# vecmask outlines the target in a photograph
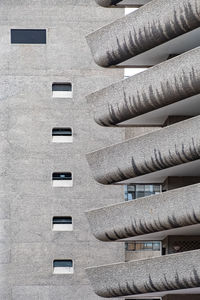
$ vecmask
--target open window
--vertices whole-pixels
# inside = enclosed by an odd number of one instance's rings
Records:
[[[72,98],[72,84],[68,82],[69,83],[53,83],[52,86],[52,94],[53,98]]]
[[[73,186],[73,182],[72,173],[70,172],[56,172],[52,174],[52,181],[53,187],[71,187]]]
[[[54,216],[52,222],[53,222],[52,226],[52,230],[55,231],[72,231],[73,229],[72,221],[72,217],[70,216]]]
[[[74,270],[73,265],[73,261],[70,259],[67,259],[63,260],[54,260],[53,263],[53,273],[56,274],[73,274]]]
[[[73,141],[73,137],[72,128],[68,127],[66,128],[53,128],[52,131],[52,142],[59,143],[72,143]]]

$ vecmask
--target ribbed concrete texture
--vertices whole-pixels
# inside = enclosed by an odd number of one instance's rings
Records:
[[[122,143],[117,144],[92,152],[87,155],[87,158],[95,180],[103,184],[109,184],[122,181],[131,178],[146,174],[199,159],[200,157],[200,138],[199,134],[200,122],[200,116],[198,116],[185,121],[184,121],[142,136],[128,140]]]
[[[100,6],[107,7],[113,5],[115,5],[123,0],[95,0],[97,4],[102,5]]]
[[[200,47],[155,66],[143,72],[121,81],[113,84],[103,89],[92,94],[87,97],[89,102],[92,106],[94,113],[94,118],[97,123],[105,126],[114,125],[127,120],[162,107],[179,101],[200,93]]]
[[[200,26],[200,0],[153,0],[136,11],[118,20],[95,31],[87,36],[87,40],[95,61],[97,64],[104,67],[120,63],[138,54],[150,49]]]
[[[200,223],[200,203],[199,199],[200,189],[200,184],[190,186],[166,192],[160,194],[138,199],[138,200],[124,202],[98,209],[89,211],[86,213],[92,232],[97,239],[104,241],[109,241],[151,233],[185,226]]]
[[[148,259],[115,264],[97,267],[89,268],[86,271],[92,284],[94,291],[100,296],[109,298],[114,297],[148,293],[149,292],[154,292],[172,290],[191,288],[200,286],[200,266],[198,263],[200,255],[200,250],[186,252]]]

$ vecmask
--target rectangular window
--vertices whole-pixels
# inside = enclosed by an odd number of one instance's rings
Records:
[[[53,263],[53,273],[56,274],[73,274],[73,261],[69,259],[65,260],[54,260]]]
[[[72,84],[70,83],[53,83],[52,86],[52,94],[53,98],[72,98]]]
[[[53,128],[52,133],[52,142],[61,143],[71,143],[73,142],[72,129],[70,128]]]
[[[160,251],[161,249],[161,242],[153,241],[154,242],[149,241],[151,242],[138,242],[132,241],[134,242],[125,242],[125,250],[128,251]]]
[[[46,44],[46,29],[11,29],[11,43],[14,44]]]
[[[128,184],[130,185],[125,185],[125,201],[127,201],[149,196],[161,193],[162,191],[162,185],[158,184],[150,184],[146,185],[140,184]]]
[[[72,231],[73,229],[72,221],[72,217],[68,216],[70,217],[64,216],[55,216],[57,217],[53,217],[53,225],[52,227],[53,231]]]
[[[52,177],[53,187],[72,187],[73,185],[72,173],[70,172],[56,172],[52,174]]]

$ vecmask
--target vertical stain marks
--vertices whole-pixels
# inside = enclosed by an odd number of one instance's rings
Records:
[[[122,283],[124,282],[113,282],[113,286],[116,288],[107,288],[106,291],[102,291],[99,295],[106,297],[115,297],[132,295],[152,292],[156,292],[170,290],[184,289],[196,287],[200,287],[200,277],[197,269],[193,266],[191,271],[186,274],[182,273],[177,270],[174,273],[172,277],[170,274],[170,280],[165,272],[165,265],[163,265],[163,268],[157,279],[152,279],[152,276],[150,274],[146,275],[147,279],[140,284],[136,284],[132,277],[128,282]]]
[[[200,93],[200,79],[198,69],[198,65],[196,70],[191,65],[191,70],[186,72],[183,67],[183,69],[177,71],[176,67],[168,80],[158,78],[158,81],[154,82],[144,89],[140,89],[139,85],[137,90],[137,84],[134,88],[130,88],[134,82],[130,81],[130,84],[128,84],[126,89],[122,85],[123,93],[123,97],[120,102],[114,105],[112,104],[108,104],[108,108],[105,112],[103,116],[102,115],[95,117],[95,121],[99,124],[103,126],[111,126],[138,116],[145,113],[149,112],[162,107],[182,100],[191,97]],[[150,72],[152,70],[149,70],[149,76],[151,75]]]
[[[105,52],[106,58],[106,64],[103,66],[108,66],[117,64],[163,43],[178,36],[194,29],[200,26],[200,19],[199,6],[197,0],[191,4],[190,1],[181,1],[178,6],[176,2],[173,4],[174,8],[172,13],[171,10],[167,18],[160,20],[156,19],[148,22],[144,25],[142,29],[137,29],[134,27],[130,30],[127,29],[131,27],[128,25],[123,36],[117,35],[110,45],[110,49]],[[131,22],[130,16],[129,21]]]

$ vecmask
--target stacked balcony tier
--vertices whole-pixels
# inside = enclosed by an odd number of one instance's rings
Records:
[[[149,112],[194,96],[200,94],[200,46],[179,56],[155,66],[143,72],[121,81],[113,84],[88,96],[88,100],[91,104],[94,112],[94,118],[97,123],[104,126],[108,126],[115,125],[119,123],[133,118]]]
[[[118,182],[164,169],[183,164],[200,159],[200,137],[199,133],[200,125],[200,116],[198,116],[173,125],[139,137],[130,139],[124,142],[117,144],[89,153],[87,156],[88,161],[94,177],[99,183],[106,184],[110,184]]]
[[[103,27],[87,36],[87,40],[96,63],[101,66],[105,67],[118,64],[145,51],[149,50],[170,40],[194,29],[200,26],[200,0],[153,0],[134,12],[110,24]]]
[[[196,184],[190,186],[165,192],[160,194],[138,199],[133,201],[128,201],[110,206],[93,210],[87,212],[87,216],[92,232],[97,239],[104,241],[112,241],[162,231],[187,226],[200,223],[200,203],[199,199],[200,191],[200,184]]]
[[[200,254],[200,250],[186,252],[148,259],[108,265],[90,268],[86,270],[95,292],[100,296],[108,298],[138,294],[142,294],[174,290],[182,290],[184,289],[200,287],[200,267],[199,262]]]

